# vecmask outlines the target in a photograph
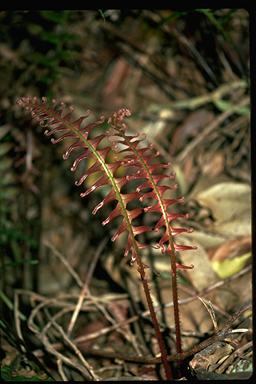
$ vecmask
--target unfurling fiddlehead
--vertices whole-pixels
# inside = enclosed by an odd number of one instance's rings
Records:
[[[89,176],[93,175],[97,178],[92,186],[79,195],[85,197],[98,188],[107,185],[111,188],[105,198],[92,210],[93,214],[110,202],[116,201],[116,206],[102,224],[106,225],[120,215],[122,220],[111,241],[115,241],[123,232],[128,232],[127,243],[124,253],[125,257],[131,254],[131,264],[136,263],[137,269],[140,274],[151,317],[155,330],[167,379],[172,377],[171,369],[168,362],[166,350],[153,305],[145,270],[146,266],[142,261],[139,250],[148,246],[139,242],[137,236],[143,233],[153,231],[149,226],[134,226],[133,221],[143,213],[150,212],[157,212],[161,215],[153,230],[158,232],[162,227],[166,227],[157,245],[162,251],[170,254],[171,265],[177,352],[182,352],[181,346],[176,273],[176,268],[190,268],[176,263],[176,251],[190,249],[194,247],[176,244],[173,237],[180,233],[190,231],[184,228],[173,227],[172,222],[185,215],[170,212],[169,209],[173,204],[181,202],[183,198],[169,199],[163,197],[167,190],[174,189],[176,185],[160,185],[163,179],[172,177],[161,172],[170,165],[161,163],[159,156],[151,145],[145,145],[144,139],[138,135],[126,135],[126,126],[123,122],[123,118],[130,116],[130,111],[122,108],[107,120],[102,116],[97,120],[88,124],[84,124],[84,120],[89,116],[89,112],[74,121],[72,117],[72,110],[67,111],[63,104],[57,104],[54,100],[51,105],[44,97],[41,102],[35,97],[22,97],[17,100],[17,104],[30,112],[33,119],[37,120],[41,125],[48,128],[45,132],[46,136],[56,135],[51,140],[53,144],[66,140],[73,140],[62,157],[66,159],[75,151],[80,151],[70,170],[75,171],[83,160],[90,160],[92,164],[75,184],[79,186],[83,184]],[[127,193],[123,193],[124,188],[136,179],[137,187],[135,191]],[[110,128],[106,132],[94,135],[95,129],[104,123]],[[108,155],[113,146],[118,154],[114,160],[110,161]],[[117,172],[121,166],[126,174],[122,177],[118,177]],[[129,210],[127,205],[132,202],[136,202],[137,207]],[[147,204],[148,198],[156,201],[151,205]],[[120,143],[124,149],[117,150]],[[151,191],[142,193],[146,189]]]

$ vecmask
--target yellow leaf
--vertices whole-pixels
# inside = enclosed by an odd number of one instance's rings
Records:
[[[234,274],[240,271],[244,267],[251,256],[251,252],[249,252],[245,254],[231,259],[219,260],[213,260],[211,263],[213,270],[217,273],[219,277],[223,279],[233,275]]]

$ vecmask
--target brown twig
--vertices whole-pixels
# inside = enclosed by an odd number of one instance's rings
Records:
[[[47,350],[56,357],[57,361],[59,359],[68,365],[79,371],[85,379],[90,379],[91,377],[88,373],[86,369],[79,364],[78,364],[71,359],[65,356],[54,349],[48,339],[46,335],[43,335],[42,338],[43,343],[46,349]]]
[[[66,259],[52,244],[47,241],[44,241],[44,245],[49,248],[50,248],[53,253],[53,255],[60,259],[63,264],[64,265],[75,280],[77,283],[80,288],[81,286],[82,288],[83,284],[79,276],[71,266]]]
[[[65,374],[64,372],[63,365],[63,361],[59,358],[57,358],[57,365],[59,374],[63,382],[64,381],[68,381],[68,379]]]
[[[91,378],[97,381],[101,379],[94,373],[93,369],[90,365],[84,358],[80,351],[68,337],[61,326],[55,322],[56,320],[64,315],[69,309],[65,308],[50,318],[49,322],[45,325],[43,329],[40,333],[40,337],[46,349],[58,359],[75,368],[82,373],[82,374],[86,379]],[[75,353],[78,357],[82,364],[80,364],[58,352],[54,347],[49,341],[47,335],[47,333],[52,325],[58,331],[69,346]]]
[[[88,293],[89,285],[90,280],[93,274],[93,272],[99,257],[107,241],[106,237],[100,244],[97,249],[94,256],[92,263],[91,263],[81,291],[74,311],[69,323],[67,331],[67,334],[70,335],[73,329],[80,311],[85,295]]]
[[[19,298],[18,293],[16,290],[14,293],[14,318],[16,331],[19,338],[23,341],[25,341],[24,340],[21,329],[21,323],[19,307]],[[25,347],[21,344],[20,346],[22,351],[25,352],[27,352],[26,351]]]
[[[63,339],[68,345],[75,353],[80,361],[90,374],[93,379],[97,381],[101,378],[97,375],[95,373],[92,366],[87,362],[81,352],[74,343],[70,340],[68,336],[65,332],[62,327],[53,320],[52,322],[53,326],[57,329],[63,338]]]

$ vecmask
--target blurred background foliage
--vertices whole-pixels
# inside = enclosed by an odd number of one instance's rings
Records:
[[[74,177],[62,159],[63,147],[52,147],[42,133],[42,128],[30,123],[15,106],[17,96],[30,95],[53,97],[75,106],[78,114],[90,108],[95,116],[102,113],[109,115],[120,107],[127,107],[132,110],[131,129],[146,132],[150,140],[155,143],[166,160],[173,162],[180,188],[188,203],[182,209],[193,212],[192,226],[211,227],[215,219],[210,203],[202,208],[197,195],[208,186],[225,181],[250,184],[250,156],[249,101],[244,100],[249,91],[249,13],[243,9],[197,9],[188,11],[166,10],[101,10],[24,11],[0,11],[0,243],[1,249],[0,272],[1,276],[0,295],[1,318],[8,323],[14,333],[14,289],[21,289],[53,295],[75,289],[72,277],[47,244],[64,254],[69,264],[82,276],[86,274],[101,238],[109,237],[109,229],[101,226],[101,215],[91,218],[91,211],[101,191],[83,201],[74,185]],[[113,252],[113,246],[108,242],[103,257],[97,263],[91,285],[92,292],[99,294],[110,291],[124,292],[121,278],[112,276],[113,269],[107,267],[107,256]],[[186,155],[186,147],[212,123],[213,128],[201,143]],[[27,299],[21,301],[23,321],[28,318],[31,308]],[[223,125],[214,122],[222,113],[228,113]],[[1,323],[3,334],[8,335],[5,325]],[[240,236],[249,236],[242,231]]]

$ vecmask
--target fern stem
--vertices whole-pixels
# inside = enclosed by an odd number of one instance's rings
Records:
[[[161,358],[165,372],[165,373],[167,380],[171,380],[173,377],[172,371],[170,365],[168,361],[168,357],[166,349],[164,342],[163,336],[160,329],[153,303],[152,298],[150,292],[149,285],[146,277],[145,270],[144,266],[140,257],[138,248],[136,243],[135,247],[136,257],[136,262],[138,266],[138,271],[140,274],[147,303],[155,331],[156,336],[160,350],[161,356]]]
[[[173,307],[174,315],[175,326],[176,342],[176,351],[178,354],[183,352],[182,351],[181,335],[180,322],[180,316],[179,311],[178,296],[177,277],[176,256],[175,250],[174,247],[173,240],[170,242],[171,252],[169,253],[170,257],[171,264],[172,286]],[[168,232],[170,231],[168,227]]]

